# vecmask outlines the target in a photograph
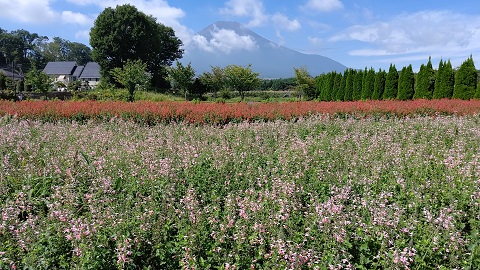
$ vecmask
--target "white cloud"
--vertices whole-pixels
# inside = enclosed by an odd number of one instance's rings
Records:
[[[323,12],[327,12],[343,8],[343,5],[341,1],[337,0],[308,0],[306,4],[302,7],[306,10],[311,10]]]
[[[46,23],[50,22],[54,19],[56,15],[54,11],[50,6],[52,0],[38,0],[34,1],[28,0],[18,0],[14,1],[8,0],[0,0],[0,6],[2,7],[2,11],[0,13],[0,17],[8,18],[20,21],[26,23]]]
[[[320,38],[314,37],[310,37],[310,36],[307,38],[310,44],[311,43],[313,45],[317,46],[322,44],[323,42],[324,41]]]
[[[61,14],[62,21],[66,23],[82,25],[91,25],[93,24],[94,18],[92,18],[88,16],[83,14],[70,11],[62,11]]]
[[[277,27],[290,31],[295,31],[301,28],[301,25],[298,20],[294,19],[295,20],[291,20],[286,16],[282,14],[278,13],[277,13],[273,15],[272,14],[271,19]]]
[[[389,21],[378,22],[366,25],[356,25],[349,28],[345,31],[331,38],[330,41],[338,41],[351,40],[364,42],[366,47],[362,49],[357,49],[350,51],[350,55],[361,56],[381,56],[413,53],[442,54],[445,56],[452,56],[458,54],[468,54],[475,50],[480,50],[480,16],[473,16],[454,13],[447,11],[423,11],[411,14],[403,14],[396,17]]]
[[[232,15],[239,17],[251,17],[250,22],[246,24],[249,27],[254,27],[262,25],[268,21],[268,16],[265,12],[262,2],[257,0],[230,0],[225,3],[225,8],[221,9],[221,13]]]
[[[257,48],[257,45],[252,37],[247,35],[240,35],[235,32],[236,31],[224,29],[216,29],[215,31],[211,32],[212,38],[209,40],[202,36],[198,35],[193,36],[192,40],[199,48],[209,52],[213,52],[220,51],[227,54],[235,50],[244,50],[251,51]]]

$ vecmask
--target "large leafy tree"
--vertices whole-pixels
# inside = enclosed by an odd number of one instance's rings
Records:
[[[17,70],[21,67],[23,71],[28,71],[32,68],[32,64],[38,68],[43,68],[45,61],[42,53],[40,49],[42,44],[48,40],[46,36],[41,36],[35,33],[30,33],[29,31],[21,29],[22,30],[16,30],[9,33],[4,30],[0,31],[0,55],[3,55],[0,59],[0,65],[13,65],[14,69]]]
[[[477,79],[478,75],[476,70],[472,56],[471,56],[462,63],[460,67],[457,71],[455,75],[455,83],[453,95],[453,98],[468,100],[474,97],[476,91],[477,83]]]
[[[229,65],[224,69],[225,75],[225,81],[227,86],[234,90],[239,92],[242,100],[244,99],[246,91],[250,91],[259,85],[260,79],[258,78],[259,74],[252,71],[251,64],[245,67],[236,65]]]
[[[154,86],[161,86],[165,81],[165,67],[171,65],[174,60],[182,57],[183,52],[180,48],[182,44],[181,40],[176,37],[173,29],[162,24],[156,22],[156,19],[141,12],[134,6],[126,4],[112,8],[106,8],[96,19],[93,27],[90,33],[90,44],[92,47],[92,58],[101,66],[101,73],[105,80],[112,82],[113,80],[109,72],[115,68],[121,68],[129,60],[139,60],[146,63],[148,72],[152,75],[152,81]]]
[[[191,66],[191,62],[185,67],[181,62],[177,61],[176,63],[176,67],[167,67],[168,80],[170,81],[172,88],[176,90],[180,90],[184,95],[187,100],[187,95],[191,89],[195,81],[194,76],[195,78],[195,70]]]
[[[383,99],[387,100],[390,99],[395,99],[397,95],[398,89],[398,79],[399,77],[398,72],[394,64],[391,64],[388,71],[385,82],[385,88],[383,94]]]
[[[398,88],[397,99],[400,100],[408,100],[413,98],[414,92],[414,88],[415,82],[413,69],[411,64],[407,67],[403,67],[401,72],[399,76]]]
[[[211,72],[205,72],[199,76],[199,79],[209,92],[213,93],[214,97],[218,96],[217,95],[217,92],[221,91],[225,86],[225,70],[219,66],[215,66],[211,68]]]
[[[305,67],[300,67],[302,68],[294,68],[296,83],[297,81],[297,88],[304,93],[307,99],[313,99],[317,97],[317,95],[315,85],[315,79],[310,75]]]
[[[54,37],[53,41],[43,44],[43,52],[44,56],[47,61],[74,61],[80,65],[84,65],[92,60],[92,52],[90,48],[84,44],[75,42],[71,42],[67,40],[63,39],[59,37]]]
[[[25,84],[33,91],[42,93],[46,96],[47,92],[49,92],[52,88],[52,83],[53,81],[47,74],[33,66],[31,70],[25,75]]]
[[[134,101],[134,93],[137,88],[146,88],[151,77],[151,75],[146,71],[147,65],[140,60],[127,60],[126,64],[121,68],[115,68],[112,70],[110,72],[113,78],[120,84],[127,88],[129,95],[129,101]]]
[[[437,71],[434,89],[433,96],[434,99],[451,98],[453,94],[454,89],[455,77],[455,73],[452,67],[450,60],[446,62],[441,60]]]
[[[417,75],[417,81],[414,95],[413,99],[430,99],[432,98],[435,85],[435,73],[431,61],[431,57],[426,65],[422,64],[419,71]]]

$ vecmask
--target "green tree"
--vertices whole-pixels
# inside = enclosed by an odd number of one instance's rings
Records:
[[[6,77],[4,73],[2,72],[0,72],[0,90],[2,91],[6,89]]]
[[[354,85],[354,81],[357,71],[356,71],[353,69],[348,69],[346,72],[346,78],[344,96],[339,100],[345,101],[349,101],[353,100],[353,93]]]
[[[134,101],[134,93],[137,88],[145,88],[149,83],[151,76],[146,70],[147,68],[147,64],[139,60],[132,61],[128,59],[126,63],[122,68],[115,68],[110,71],[112,77],[120,84],[127,88],[129,95],[129,101]]]
[[[5,31],[0,32],[0,55],[2,55],[0,65],[8,65],[17,71],[21,65],[22,70],[29,71],[33,65],[37,68],[44,68],[45,62],[41,50],[42,44],[48,40],[46,36],[41,36],[36,33],[30,33],[29,31],[21,29],[22,30],[16,30],[9,33]]]
[[[458,99],[468,100],[474,97],[476,93],[477,81],[478,74],[477,73],[472,56],[471,56],[462,63],[460,67],[457,71],[455,75],[455,83],[453,95],[452,97]]]
[[[79,65],[84,65],[87,63],[92,61],[92,53],[91,49],[87,46],[81,43],[73,42],[63,39],[59,37],[54,37],[52,42],[45,43],[42,48],[44,57],[47,61],[75,61]]]
[[[92,48],[92,58],[100,65],[102,77],[109,82],[114,82],[110,72],[115,68],[121,68],[129,60],[139,60],[147,64],[147,70],[152,76],[152,86],[159,87],[165,83],[165,66],[170,66],[173,61],[182,57],[183,52],[180,48],[182,44],[181,40],[176,37],[173,29],[162,24],[156,22],[156,19],[141,12],[135,7],[127,4],[119,6],[115,8],[106,8],[96,19],[93,27],[90,32],[90,44]]]
[[[46,96],[47,92],[51,90],[53,81],[47,74],[42,71],[38,70],[34,65],[31,70],[25,75],[25,84],[27,85],[34,91],[42,93]]]
[[[409,67],[403,67],[401,72],[399,76],[398,87],[397,99],[400,100],[409,100],[413,98],[414,92],[415,80],[412,65],[407,66]]]
[[[366,71],[366,68],[365,71],[360,70],[355,74],[353,88],[352,96],[352,100],[356,101],[361,99],[362,90],[363,82],[364,75]]]
[[[22,80],[18,80],[16,84],[16,91],[17,93],[21,93],[24,92],[24,81]]]
[[[245,94],[246,91],[250,91],[255,89],[260,83],[260,79],[258,78],[259,74],[252,71],[251,65],[244,67],[236,65],[229,65],[224,69],[225,75],[225,82],[227,86],[234,90],[239,92],[242,100],[244,100]]]
[[[186,100],[188,92],[189,94],[189,89],[191,89],[194,82],[195,70],[191,66],[191,62],[187,66],[183,66],[182,62],[176,61],[176,67],[167,67],[168,80],[170,81],[171,85],[174,90],[178,90],[183,93]]]
[[[376,73],[372,66],[365,74],[364,77],[362,89],[361,98],[363,100],[371,99],[374,90],[375,78]]]
[[[335,74],[333,90],[328,97],[327,101],[334,101],[338,92],[341,91],[342,87],[344,88],[345,81],[343,75],[340,73],[336,73],[335,71]]]
[[[451,98],[453,94],[454,89],[455,77],[455,73],[452,67],[450,60],[444,63],[442,59],[439,64],[439,67],[437,71],[433,96],[434,99]]]
[[[300,67],[302,68],[294,68],[296,83],[297,81],[297,89],[305,94],[306,98],[309,99],[313,99],[317,97],[317,95],[315,85],[315,79],[310,75],[305,67]]]
[[[386,71],[380,69],[376,74],[374,82],[374,89],[372,95],[372,100],[378,100],[382,99],[384,90],[385,88],[385,83],[387,74]]]
[[[413,99],[430,99],[433,97],[433,93],[435,85],[435,73],[431,61],[431,57],[426,65],[422,64],[419,71],[417,75],[417,80]]]
[[[213,93],[213,94],[216,99],[217,95],[217,92],[221,91],[225,86],[225,71],[222,67],[215,66],[211,68],[211,72],[205,72],[199,76],[199,78],[203,85],[206,87],[207,91]]]
[[[396,68],[394,64],[390,64],[389,70],[386,76],[385,84],[385,88],[383,94],[383,99],[386,100],[391,99],[395,99],[397,95],[398,89],[398,80],[399,76]]]

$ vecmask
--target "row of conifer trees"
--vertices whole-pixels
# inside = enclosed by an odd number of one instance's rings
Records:
[[[432,99],[452,98],[468,100],[474,98],[480,98],[480,87],[477,87],[477,72],[471,55],[457,70],[453,70],[450,60],[446,61],[441,60],[437,70],[434,70],[430,58],[426,65],[422,64],[418,73],[414,73],[411,65],[403,67],[399,73],[394,64],[390,64],[388,72],[380,69],[377,73],[373,68],[362,70],[349,69],[342,73],[332,72],[318,76],[315,78],[317,100],[326,101],[383,100],[396,99],[400,100],[421,99]]]

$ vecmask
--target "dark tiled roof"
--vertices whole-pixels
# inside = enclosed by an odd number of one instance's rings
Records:
[[[80,78],[100,78],[100,67],[98,63],[94,62],[88,62],[85,66],[81,75]]]
[[[77,66],[73,74],[74,77],[79,78],[82,73],[82,72],[84,68],[84,66]]]
[[[0,69],[0,73],[1,72],[7,77],[11,77],[9,78],[14,77],[16,79],[23,79],[23,75],[21,75],[17,73],[13,73],[10,71],[4,69]]]
[[[44,70],[43,70],[46,74],[51,75],[72,75],[77,65],[76,62],[48,62]]]

